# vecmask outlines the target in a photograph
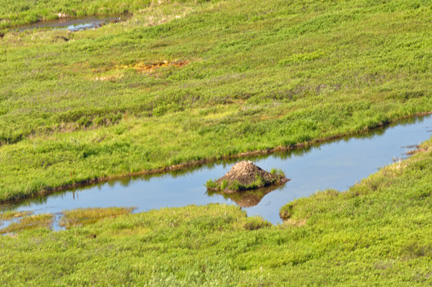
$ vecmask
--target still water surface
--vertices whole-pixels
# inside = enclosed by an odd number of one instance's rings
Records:
[[[309,196],[317,191],[332,188],[341,191],[346,190],[357,182],[375,172],[381,167],[391,163],[395,160],[406,158],[406,152],[413,149],[432,135],[432,116],[407,121],[386,128],[373,131],[369,134],[358,137],[343,139],[307,148],[264,156],[248,158],[264,169],[269,170],[273,168],[282,169],[291,180],[284,185],[260,198],[245,199],[246,203],[236,198],[244,208],[249,216],[258,215],[275,224],[281,222],[278,213],[280,208],[285,204],[297,198]],[[104,183],[79,189],[57,193],[21,202],[17,204],[0,206],[0,209],[14,209],[20,211],[34,211],[34,213],[52,213],[58,216],[53,228],[58,230],[58,219],[61,212],[67,209],[94,207],[111,207],[115,206],[136,207],[135,212],[140,212],[167,207],[178,207],[192,204],[201,205],[212,203],[236,204],[234,200],[218,194],[208,195],[204,185],[207,180],[219,178],[229,171],[235,161],[229,162],[225,161],[205,165],[194,169],[154,176],[145,176]]]
[[[61,29],[68,30],[72,32],[75,32],[83,30],[92,29],[98,28],[106,24],[125,20],[129,15],[121,15],[123,16],[108,17],[104,17],[106,18],[91,16],[74,19],[67,18],[48,21],[43,21],[31,24],[19,26],[17,30],[22,31],[37,29]]]

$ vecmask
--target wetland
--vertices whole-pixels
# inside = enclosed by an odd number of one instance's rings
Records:
[[[22,1],[4,0],[0,9],[0,203],[0,244],[0,286],[229,286],[431,286],[432,236],[432,162],[431,117],[432,105],[431,1],[403,0],[373,1],[192,0],[154,1],[150,0]],[[273,170],[291,180],[282,185],[233,193],[213,192],[205,186],[209,179],[217,181],[241,160],[249,160],[267,171]],[[126,22],[102,25],[103,18],[133,12]],[[256,178],[238,189],[267,185]],[[40,27],[19,32],[19,26],[33,23]]]
[[[275,168],[281,169],[291,180],[284,185],[265,189],[258,192],[249,191],[231,195],[224,195],[207,191],[205,185],[207,180],[218,178],[225,174],[238,159],[234,159],[209,163],[198,167],[154,175],[140,176],[111,181],[24,200],[18,203],[1,205],[0,209],[18,212],[31,212],[37,214],[55,214],[54,229],[60,229],[58,223],[64,210],[84,208],[135,207],[134,213],[169,207],[179,207],[189,205],[204,205],[214,203],[236,204],[242,207],[250,217],[258,215],[274,224],[282,223],[279,212],[282,206],[296,199],[309,196],[320,190],[332,189],[343,191],[387,165],[406,158],[421,143],[430,138],[432,131],[432,115],[402,121],[386,127],[377,129],[365,135],[340,139],[290,151],[245,158],[268,170]]]
[[[90,29],[96,29],[108,24],[112,24],[127,20],[131,15],[126,14],[117,16],[103,17],[90,16],[79,18],[62,18],[54,20],[46,21],[41,21],[34,23],[20,26],[13,28],[21,32],[30,30],[39,29],[48,29],[67,30],[71,32],[75,32]]]

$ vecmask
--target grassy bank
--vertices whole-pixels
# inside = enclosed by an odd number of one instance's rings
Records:
[[[232,0],[202,3],[186,2],[165,3],[154,7],[143,6],[126,22],[77,33],[62,31],[28,31],[21,33],[9,32],[0,41],[0,170],[0,202],[31,195],[41,191],[96,178],[122,175],[199,160],[227,156],[243,152],[291,145],[317,139],[356,133],[404,117],[432,110],[431,77],[430,3],[423,1],[410,2],[394,0],[384,3],[365,1],[340,1],[336,3],[312,1],[257,1]],[[77,3],[71,2],[74,9],[80,9]]]
[[[272,226],[258,218],[247,218],[243,212],[236,207],[223,205],[191,206],[124,215],[129,209],[79,210],[65,213],[64,224],[70,228],[66,231],[54,232],[44,229],[24,230],[15,234],[0,237],[0,266],[2,274],[0,281],[2,286],[207,286],[424,286],[431,285],[430,263],[432,259],[432,203],[431,198],[432,140],[421,147],[420,151],[404,162],[398,162],[386,167],[343,193],[328,191],[319,192],[311,197],[298,200],[283,208],[282,212],[290,211],[285,224]]]
[[[55,20],[61,18],[73,18],[89,16],[104,16],[111,15],[130,14],[146,8],[159,5],[165,2],[179,2],[183,3],[187,2],[198,3],[206,1],[190,1],[186,0],[178,1],[170,1],[134,0],[118,1],[112,0],[108,1],[104,0],[91,0],[81,1],[77,0],[37,1],[22,1],[4,0],[0,9],[0,31],[9,29],[14,30],[17,26],[27,24],[43,21]]]

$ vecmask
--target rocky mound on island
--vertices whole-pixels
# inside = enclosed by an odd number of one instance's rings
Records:
[[[209,190],[222,192],[228,194],[230,194],[247,190],[251,190],[258,189],[273,185],[280,185],[290,180],[285,177],[282,171],[273,169],[270,173],[253,164],[251,161],[242,161],[235,164],[228,173],[221,178],[215,181],[209,180],[206,185]]]

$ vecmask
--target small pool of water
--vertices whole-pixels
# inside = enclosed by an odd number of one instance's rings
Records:
[[[217,194],[208,194],[204,185],[208,179],[215,179],[224,175],[234,163],[240,160],[211,163],[194,169],[158,175],[130,178],[104,183],[27,200],[16,204],[0,206],[0,210],[13,209],[20,211],[32,211],[36,214],[41,213],[49,213],[58,214],[67,209],[94,207],[136,207],[135,212],[140,212],[167,207],[178,207],[192,204],[201,205],[216,203],[238,204],[244,208],[249,216],[258,215],[275,224],[282,222],[278,214],[281,207],[287,203],[301,197],[306,197],[320,190],[331,188],[341,191],[346,190],[357,182],[396,160],[406,158],[406,152],[413,149],[422,142],[429,139],[432,134],[432,116],[397,123],[398,124],[374,131],[366,135],[329,142],[307,148],[264,156],[248,158],[267,171],[275,168],[282,169],[290,181],[274,190],[264,192],[257,196],[246,194],[250,198],[231,198]],[[58,229],[58,224],[54,222],[54,229]]]
[[[66,18],[49,21],[43,21],[27,25],[19,26],[17,31],[23,31],[37,29],[59,29],[68,30],[73,32],[90,29],[95,29],[110,23],[115,23],[126,20],[129,17],[126,15],[120,15],[122,16],[105,17],[105,18],[93,16],[85,17],[74,19]]]

